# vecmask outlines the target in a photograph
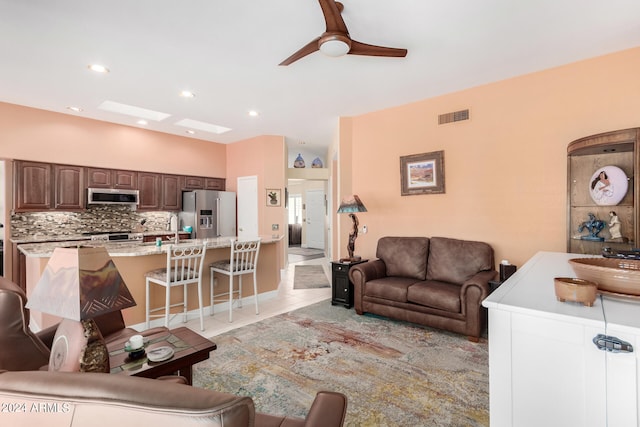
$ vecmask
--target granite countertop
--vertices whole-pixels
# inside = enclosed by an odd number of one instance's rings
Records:
[[[80,234],[60,235],[54,236],[42,234],[32,234],[32,235],[16,238],[11,237],[10,241],[15,244],[35,243],[56,242],[63,242],[68,243],[78,241],[84,241],[91,240],[91,235]],[[162,236],[175,233],[175,231],[168,231],[162,230],[160,231],[145,231],[141,233],[146,237],[149,236]],[[125,231],[124,233],[135,234],[134,230],[129,232]],[[180,231],[181,235],[187,232]]]
[[[56,247],[62,247],[84,246],[91,247],[105,247],[111,256],[140,256],[161,254],[165,253],[169,244],[166,243],[159,247],[152,242],[147,243],[131,241],[121,242],[107,242],[93,241],[86,239],[78,239],[80,240],[51,241],[43,243],[27,243],[21,244],[17,247],[25,256],[36,258],[50,257]],[[220,237],[218,238],[196,239],[189,239],[181,240],[180,243],[201,243],[206,242],[208,248],[226,248],[230,247],[230,237]],[[262,238],[261,243],[264,244],[274,243],[283,239],[283,236],[259,236]]]

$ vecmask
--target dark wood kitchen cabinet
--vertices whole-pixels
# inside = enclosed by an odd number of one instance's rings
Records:
[[[114,172],[114,188],[135,190],[138,189],[138,172],[134,171],[116,170]]]
[[[53,170],[54,192],[54,209],[75,211],[84,209],[85,205],[85,184],[84,186],[85,171],[83,167],[53,164]]]
[[[162,177],[162,210],[175,211],[181,210],[182,201],[181,182],[181,176],[164,174]]]
[[[59,210],[74,211],[84,209],[85,173],[84,167],[25,161],[14,161],[14,208],[16,212],[33,211],[42,211],[54,209]]]
[[[87,188],[107,188],[130,189],[134,190],[138,188],[137,172],[133,171],[117,170],[101,168],[95,168],[87,167]]]
[[[215,190],[224,191],[225,189],[225,183],[226,185],[225,179],[219,178],[204,178],[205,182],[204,187],[204,189],[211,190]]]
[[[184,176],[184,184],[183,188],[186,190],[191,190],[204,189],[204,178],[202,177],[190,176]]]
[[[161,202],[161,175],[156,173],[140,172],[138,175],[139,201],[138,210],[159,210]]]
[[[47,210],[51,208],[51,195],[52,191],[51,182],[52,164],[24,161],[14,161],[14,209],[17,211]]]

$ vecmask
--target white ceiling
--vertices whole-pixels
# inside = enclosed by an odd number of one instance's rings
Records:
[[[322,152],[336,134],[338,117],[358,115],[427,98],[640,45],[640,0],[344,0],[343,18],[353,39],[366,43],[408,49],[407,58],[386,58],[349,55],[331,59],[318,51],[285,68],[277,64],[325,31],[323,16],[317,0],[0,0],[0,101],[138,127],[135,118],[99,110],[98,105],[107,100],[172,114],[162,122],[150,122],[145,128],[185,136],[185,129],[173,123],[183,119],[193,119],[234,129],[221,135],[198,132],[192,138],[229,143],[260,135],[284,135],[290,148],[304,141],[306,150]],[[111,72],[103,76],[87,70],[90,63],[105,64]],[[194,91],[197,97],[188,100],[177,95],[185,88]],[[246,112],[255,108],[261,115],[252,119]],[[83,112],[72,113],[66,106],[80,106]]]

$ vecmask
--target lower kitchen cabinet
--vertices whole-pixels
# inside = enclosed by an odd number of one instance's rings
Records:
[[[558,301],[555,296],[554,277],[576,277],[567,260],[585,255],[561,253],[539,252],[483,302],[489,313],[490,423],[492,427],[564,426],[581,427],[636,427],[640,425],[638,416],[639,400],[639,363],[637,350],[640,345],[640,307],[639,302],[599,295],[593,307],[587,307],[579,303]],[[612,343],[617,341],[631,345],[618,351]]]
[[[351,267],[360,263],[368,261],[366,260],[347,263],[335,261],[336,262],[331,262],[332,266],[332,296],[331,305],[343,305],[347,308],[352,308],[354,299],[353,294],[353,285],[348,276],[349,270]]]

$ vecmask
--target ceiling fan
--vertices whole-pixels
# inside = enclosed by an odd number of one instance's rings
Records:
[[[342,18],[341,13],[344,8],[343,4],[334,0],[318,0],[322,9],[326,23],[326,31],[320,36],[316,38],[279,64],[282,66],[286,66],[306,56],[319,50],[330,56],[341,56],[346,54],[370,56],[397,57],[405,57],[407,53],[406,49],[393,48],[371,45],[359,42],[350,38],[347,27]]]

